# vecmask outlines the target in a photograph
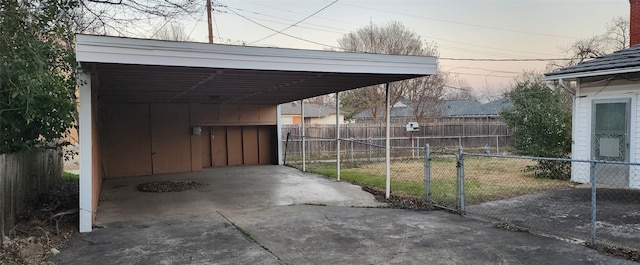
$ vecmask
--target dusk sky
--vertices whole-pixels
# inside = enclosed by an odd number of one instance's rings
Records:
[[[606,24],[616,16],[629,17],[629,0],[573,1],[565,0],[543,1],[520,0],[487,1],[439,0],[367,1],[361,0],[315,0],[293,1],[259,0],[218,0],[223,6],[215,7],[222,12],[214,12],[215,22],[214,28],[215,42],[229,44],[308,49],[329,49],[338,46],[337,40],[345,34],[372,23],[382,25],[390,21],[398,21],[417,33],[423,40],[436,42],[440,55],[439,64],[443,70],[448,71],[464,79],[479,97],[503,92],[513,81],[513,77],[527,70],[543,72],[547,62],[498,62],[455,60],[450,59],[546,59],[567,57],[563,50],[579,39],[585,39],[604,32]],[[186,32],[194,41],[207,42],[206,12],[176,21],[183,23]],[[320,12],[283,32],[299,39],[280,34],[264,39],[275,32],[265,27],[280,31],[324,8]]]

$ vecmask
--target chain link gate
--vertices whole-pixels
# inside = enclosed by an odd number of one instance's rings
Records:
[[[460,159],[462,178],[460,179],[464,184],[463,199],[458,211],[471,217],[477,217],[496,221],[498,227],[527,231],[556,236],[593,245],[605,245],[640,250],[640,189],[631,187],[628,180],[638,176],[639,163],[612,161],[578,160],[567,159],[496,155],[461,152]],[[536,170],[536,165],[547,165],[554,163],[564,170],[565,175],[556,179],[543,178]],[[621,176],[626,176],[627,180],[621,181]],[[572,179],[582,183],[570,181]]]

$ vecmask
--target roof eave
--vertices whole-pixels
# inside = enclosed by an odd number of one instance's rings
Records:
[[[629,67],[627,68],[623,68],[609,69],[593,71],[582,72],[562,74],[556,74],[544,75],[541,80],[546,81],[557,80],[564,79],[562,80],[572,81],[580,78],[611,75],[631,73],[640,72],[640,67]]]
[[[76,47],[77,61],[90,63],[94,62],[105,63],[196,67],[291,71],[328,72],[381,74],[430,75],[437,74],[437,58],[425,56],[409,56],[310,50],[255,47],[186,42],[177,42],[77,34],[76,39]]]

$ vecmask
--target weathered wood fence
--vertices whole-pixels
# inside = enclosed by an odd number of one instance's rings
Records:
[[[460,122],[425,124],[420,126],[420,131],[411,133],[406,131],[405,124],[391,124],[391,145],[397,147],[413,147],[420,148],[428,143],[433,148],[462,146],[467,147],[490,147],[494,152],[513,145],[513,133],[503,121],[491,121],[489,122]],[[335,153],[335,125],[323,125],[314,124],[305,126],[305,134],[307,141],[307,151],[311,154],[318,154]],[[375,145],[384,146],[385,124],[357,124],[341,124],[340,137],[348,141],[352,139],[357,142],[366,143]],[[301,129],[300,125],[282,125],[283,138],[290,132],[292,137],[287,148],[290,153],[299,153],[301,148],[300,141]],[[353,145],[354,152],[361,152],[370,151],[372,147],[362,144]],[[342,151],[347,151],[347,145],[342,145]],[[283,147],[287,140],[283,139]]]
[[[40,194],[48,191],[56,181],[62,178],[63,166],[63,156],[61,150],[56,150],[50,149],[48,150],[28,151],[24,152],[0,155],[0,243],[4,236],[14,227],[17,215],[36,202]]]

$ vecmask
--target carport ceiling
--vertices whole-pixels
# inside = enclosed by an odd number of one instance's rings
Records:
[[[77,59],[85,70],[94,74],[101,102],[188,102],[230,104],[277,104],[372,85],[436,74],[436,59],[431,57],[387,55],[252,47],[134,39],[86,35],[77,35]]]

